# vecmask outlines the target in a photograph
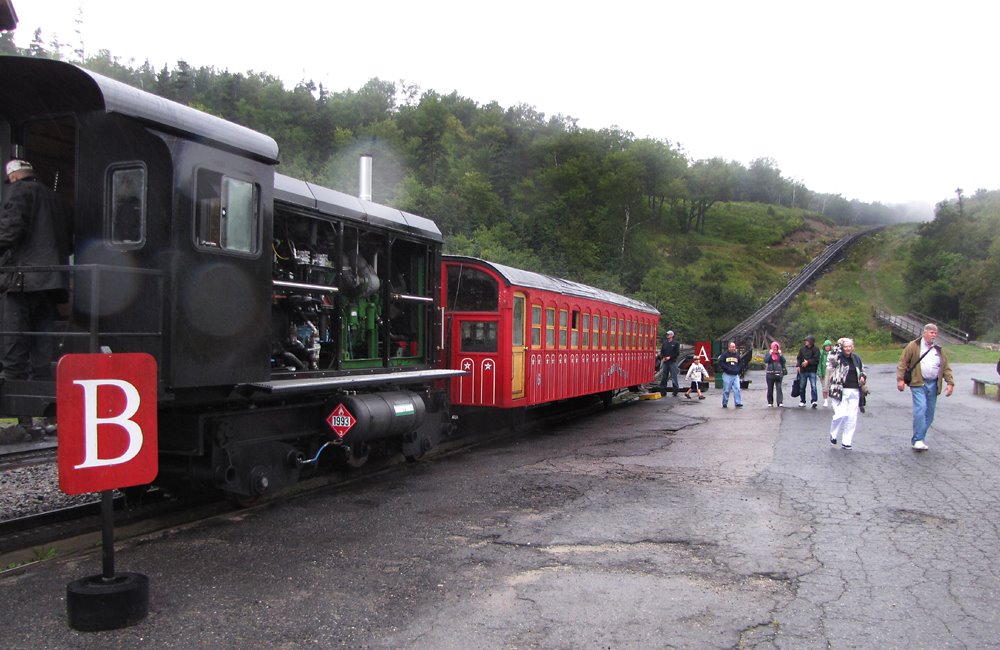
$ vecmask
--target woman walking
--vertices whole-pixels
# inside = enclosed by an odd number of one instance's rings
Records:
[[[786,361],[785,357],[781,353],[780,345],[777,341],[773,341],[770,347],[770,351],[765,355],[765,376],[767,388],[767,403],[768,407],[773,407],[776,401],[777,407],[781,407],[783,402],[782,387],[783,376],[787,374]]]
[[[824,399],[828,396],[832,401],[834,411],[830,429],[830,443],[836,445],[839,434],[842,449],[851,450],[857,423],[862,389],[866,381],[862,360],[854,351],[854,341],[849,338],[838,339],[838,345],[829,354],[827,373],[829,380],[829,390],[824,392]]]

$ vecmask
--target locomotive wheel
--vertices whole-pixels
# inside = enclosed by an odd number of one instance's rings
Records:
[[[345,455],[345,461],[348,467],[355,468],[359,468],[367,463],[370,453],[370,447],[367,442],[359,442],[349,447]]]
[[[116,574],[110,580],[106,580],[100,575],[90,576],[67,584],[66,601],[69,627],[80,631],[97,631],[117,629],[133,625],[143,620],[148,614],[149,581],[146,575],[126,572]]]

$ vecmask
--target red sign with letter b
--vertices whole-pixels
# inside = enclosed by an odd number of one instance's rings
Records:
[[[118,354],[69,354],[62,357],[57,366],[58,463],[60,490],[69,494],[95,492],[150,483],[157,475],[157,372],[155,358],[145,353],[122,353]]]

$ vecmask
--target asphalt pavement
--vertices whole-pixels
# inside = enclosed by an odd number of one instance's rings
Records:
[[[1000,516],[1000,402],[972,395],[971,376],[995,376],[991,365],[960,365],[955,395],[940,399],[927,453],[910,450],[910,393],[897,393],[890,365],[870,368],[872,394],[850,452],[828,444],[831,409],[796,408],[786,394],[785,409],[766,408],[763,373],[751,371],[742,409],[721,409],[721,389],[710,388],[704,401],[668,397],[623,405],[567,425],[513,434],[469,449],[402,466],[357,482],[118,544],[117,569],[142,573],[150,579],[150,613],[146,621],[122,630],[84,634],[67,627],[64,602],[66,583],[101,571],[100,549],[7,572],[0,576],[0,646],[10,648],[715,648],[1000,648]]]

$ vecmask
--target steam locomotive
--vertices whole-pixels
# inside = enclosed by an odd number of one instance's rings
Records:
[[[30,160],[41,179],[53,186],[71,219],[74,240],[68,300],[53,331],[32,334],[56,338],[60,352],[145,352],[156,358],[158,371],[159,483],[177,488],[216,488],[239,499],[253,500],[302,479],[332,453],[349,465],[362,464],[376,445],[416,459],[453,431],[452,396],[465,394],[461,382],[482,377],[463,368],[465,340],[453,332],[480,337],[477,361],[494,340],[507,397],[503,402],[465,404],[473,407],[512,409],[589,392],[606,394],[652,380],[656,309],[612,294],[595,294],[549,279],[549,286],[514,281],[498,265],[488,268],[496,298],[478,320],[495,324],[471,329],[445,311],[454,261],[442,262],[442,234],[431,220],[277,173],[278,148],[273,138],[61,61],[0,56],[0,155]],[[55,416],[55,382],[51,380],[7,380],[0,384],[0,415]],[[512,376],[548,390],[522,402],[508,392]],[[585,360],[589,376],[571,389],[550,390],[552,382],[568,381]],[[540,354],[538,369],[551,362],[554,372],[537,372],[527,361],[531,349]],[[521,321],[512,321],[513,301],[519,294]],[[370,179],[370,166],[363,165],[359,176]]]

